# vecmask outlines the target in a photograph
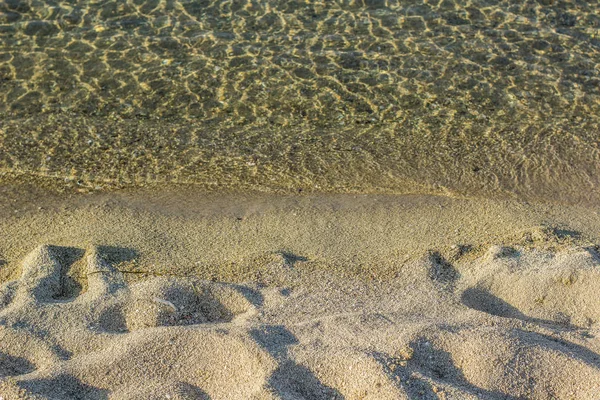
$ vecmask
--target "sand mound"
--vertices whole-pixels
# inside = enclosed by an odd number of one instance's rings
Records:
[[[550,252],[535,251],[493,246],[482,261],[478,263],[473,272],[466,280],[476,281],[474,285],[465,290],[462,296],[463,302],[469,307],[496,315],[513,318],[528,319],[533,318],[550,322],[588,327],[600,321],[600,300],[597,295],[600,290],[600,259],[594,249],[590,248],[573,250],[557,254]]]
[[[434,392],[434,387],[446,389],[484,398],[528,398],[543,399],[594,398],[600,388],[600,359],[590,351],[574,343],[545,334],[518,329],[470,326],[444,326],[434,333],[426,334],[409,343],[413,353],[405,367],[417,377],[417,382],[407,380],[408,391]],[[401,373],[406,377],[407,371]]]

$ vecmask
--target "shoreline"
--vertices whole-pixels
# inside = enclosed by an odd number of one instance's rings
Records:
[[[593,207],[600,199],[600,190],[597,185],[587,181],[589,187],[584,188],[573,185],[568,188],[557,186],[537,194],[530,191],[515,191],[504,188],[498,188],[488,191],[477,191],[448,187],[438,184],[405,180],[403,185],[365,187],[359,186],[330,186],[283,185],[279,183],[264,184],[239,181],[232,185],[213,182],[183,181],[165,179],[148,181],[141,179],[114,180],[75,175],[63,175],[46,172],[20,171],[0,167],[0,185],[5,194],[22,195],[28,192],[49,194],[53,196],[87,195],[142,191],[174,192],[178,191],[200,193],[217,196],[221,194],[245,196],[334,196],[339,195],[362,196],[389,196],[393,197],[412,196],[431,196],[466,200],[501,201],[532,204],[564,206],[568,207],[575,206]]]
[[[370,126],[324,127],[302,124],[286,127],[260,126],[216,128],[199,121],[161,121],[86,116],[75,114],[52,114],[14,120],[9,118],[0,124],[0,183],[41,183],[53,191],[71,187],[86,191],[168,185],[192,185],[201,189],[216,191],[256,191],[276,193],[299,193],[435,194],[462,197],[500,198],[543,202],[584,203],[591,204],[600,200],[600,155],[596,125],[589,121],[581,126],[551,128],[543,125],[528,128],[507,122],[496,128],[479,120],[475,126],[466,120],[440,130],[416,130],[410,127],[410,118],[402,124],[392,122]]]

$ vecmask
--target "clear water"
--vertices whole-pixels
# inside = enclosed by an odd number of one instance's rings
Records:
[[[287,1],[283,0],[227,1],[192,0],[64,1],[0,1],[0,167],[5,177],[16,174],[64,178],[94,187],[165,182],[192,183],[210,187],[292,191],[301,190],[373,192],[444,192],[576,200],[596,196],[600,182],[600,9],[599,1],[387,0]]]

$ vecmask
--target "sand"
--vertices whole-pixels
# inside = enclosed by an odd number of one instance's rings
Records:
[[[425,196],[328,195],[280,196],[271,194],[207,193],[176,187],[80,194],[48,192],[42,189],[4,186],[0,208],[0,398],[4,399],[580,399],[595,399],[600,391],[600,301],[597,294],[600,289],[600,215],[593,207]]]

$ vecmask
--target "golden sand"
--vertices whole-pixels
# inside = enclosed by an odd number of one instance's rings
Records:
[[[0,392],[5,399],[130,399],[135,398],[210,399],[362,399],[471,398],[594,399],[600,388],[600,344],[597,339],[600,304],[597,299],[600,264],[596,243],[600,241],[600,215],[592,208],[424,196],[376,196],[356,195],[280,196],[260,194],[210,193],[172,188],[85,194],[50,194],[45,190],[5,188],[1,212],[0,273]]]

